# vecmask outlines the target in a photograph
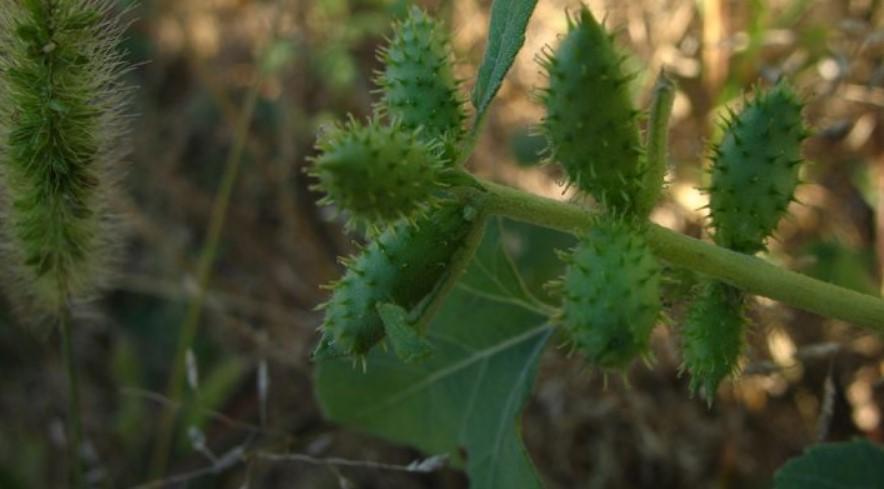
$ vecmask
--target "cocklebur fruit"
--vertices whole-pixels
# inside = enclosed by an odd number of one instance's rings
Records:
[[[645,239],[643,224],[610,216],[598,216],[590,229],[565,259],[567,266],[561,285],[563,302],[559,320],[571,340],[593,365],[608,369],[625,368],[635,359],[647,353],[650,335],[660,315],[660,267]]]
[[[609,209],[622,212],[633,212],[642,185],[643,161],[637,122],[637,111],[633,108],[628,83],[631,78],[622,71],[623,56],[618,54],[609,36],[586,8],[582,8],[576,19],[569,19],[569,31],[561,41],[554,54],[545,54],[540,61],[548,77],[549,86],[540,92],[540,97],[546,108],[546,115],[542,123],[542,129],[548,140],[552,159],[562,163],[572,184],[592,195]]]
[[[745,343],[746,319],[744,315],[745,296],[743,292],[726,284],[715,281],[709,281],[701,286],[698,296],[691,306],[681,331],[683,366],[691,375],[690,387],[693,392],[701,392],[710,404],[714,398],[721,381],[738,370],[738,362]]]
[[[715,232],[714,237],[717,244],[744,253],[754,253],[763,249],[766,240],[776,228],[794,197],[795,188],[799,183],[799,173],[801,162],[800,145],[807,135],[801,116],[802,105],[786,83],[781,81],[773,89],[760,93],[738,114],[732,114],[726,121],[724,134],[720,143],[714,148],[711,181],[709,188],[711,217]]]
[[[385,326],[377,308],[386,304],[396,305],[409,312],[413,311],[429,296],[450,270],[450,266],[464,246],[469,235],[483,225],[481,218],[471,206],[457,201],[447,201],[414,222],[401,221],[390,227],[364,248],[359,255],[345,261],[347,270],[342,278],[332,286],[333,293],[329,301],[324,305],[325,319],[322,325],[323,338],[317,351],[318,356],[336,354],[357,357],[363,356],[385,337]]]
[[[451,62],[452,57],[449,38],[447,30],[418,7],[412,7],[407,18],[395,25],[395,32],[389,44],[378,54],[385,67],[376,80],[383,98],[377,106],[380,112],[401,123],[407,129],[422,129],[417,137],[428,142],[437,141],[443,144],[445,158],[451,165],[457,162],[459,144],[464,137],[465,102],[460,92],[459,82],[454,77]]]
[[[313,159],[310,174],[319,180],[315,188],[328,194],[320,202],[326,204],[335,204],[350,214],[357,223],[370,225],[394,221],[404,217],[413,217],[438,200],[438,193],[445,185],[441,180],[446,169],[439,144],[422,141],[418,136],[420,130],[408,130],[400,124],[385,126],[374,120],[364,125],[351,119],[348,123],[334,127],[321,136],[317,144],[320,154]]]
[[[123,117],[126,93],[121,79],[128,69],[118,49],[123,25],[112,13],[111,0],[29,0],[4,3],[0,17],[0,165],[6,198],[5,213],[2,224],[7,244],[7,258],[17,279],[10,288],[12,295],[20,297],[23,306],[57,313],[71,301],[87,298],[104,283],[108,262],[120,234],[110,203],[120,172],[119,165],[126,147],[123,143],[126,127]]]
[[[712,223],[715,230],[714,239],[718,245],[743,253],[752,254],[764,249],[766,239],[770,236],[787,210],[799,181],[801,143],[807,135],[801,116],[802,105],[785,82],[780,82],[773,89],[760,93],[738,114],[731,113],[725,124],[723,138],[713,151],[712,179],[709,188]],[[724,283],[711,281],[702,286],[702,291],[691,306],[682,330],[683,367],[691,373],[691,390],[700,391],[711,402],[721,381],[737,370],[739,358],[743,349],[746,324],[744,313],[744,293]]]

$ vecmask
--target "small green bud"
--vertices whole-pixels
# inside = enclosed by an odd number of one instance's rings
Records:
[[[643,177],[642,188],[635,205],[635,209],[639,216],[648,216],[653,209],[664,187],[668,163],[668,125],[676,94],[676,84],[662,69],[652,90],[651,103],[648,116],[648,124],[645,142],[645,172]]]

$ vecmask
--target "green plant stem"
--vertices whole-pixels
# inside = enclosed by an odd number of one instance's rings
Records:
[[[84,481],[80,456],[80,449],[82,445],[83,435],[79,388],[79,379],[75,355],[72,343],[72,330],[69,306],[65,302],[59,314],[58,319],[61,341],[61,347],[67,375],[69,392],[68,399],[68,430],[69,469],[72,486],[78,489],[84,487]]]
[[[235,130],[234,142],[225,165],[223,176],[213,206],[208,231],[197,264],[197,288],[195,297],[189,302],[186,316],[180,329],[178,344],[167,389],[167,398],[174,402],[178,401],[183,391],[186,353],[191,347],[197,332],[206,295],[226,218],[231,197],[237,178],[248,133],[263,77],[258,74],[249,92]],[[176,416],[174,411],[166,410],[163,416],[153,454],[151,474],[156,479],[165,473],[172,443]]]
[[[884,300],[827,283],[773,265],[759,258],[734,252],[687,236],[655,224],[650,224],[648,240],[656,255],[669,263],[710,276],[750,293],[776,300],[794,307],[832,318],[843,320],[884,333]],[[489,182],[482,181],[488,195],[487,212],[525,222],[570,233],[579,233],[591,226],[593,213],[585,209]]]
[[[460,149],[460,156],[454,167],[457,168],[462,168],[470,157],[478,141],[481,136],[481,132],[485,125],[486,117],[487,112],[477,116]]]
[[[639,196],[638,211],[646,217],[653,209],[661,193],[664,184],[668,163],[668,125],[674,103],[676,86],[674,82],[662,69],[654,86],[645,144],[646,170],[643,180],[643,188]]]
[[[472,228],[466,237],[462,248],[453,259],[446,275],[433,293],[429,302],[421,313],[417,321],[416,327],[419,332],[425,333],[428,328],[429,324],[441,308],[448,295],[463,275],[476,253],[482,240],[487,221],[487,213],[485,209],[485,195],[475,199],[468,205],[472,206],[477,212]]]

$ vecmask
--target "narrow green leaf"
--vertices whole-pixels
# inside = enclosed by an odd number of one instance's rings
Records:
[[[190,397],[183,406],[182,417],[183,425],[189,427],[204,428],[210,419],[209,412],[220,411],[224,402],[230,398],[234,390],[239,385],[247,371],[247,365],[235,357],[231,357],[218,365],[200,380],[199,391],[190,393]],[[182,430],[181,448],[190,447],[190,439],[185,436],[188,430]]]
[[[408,313],[404,308],[392,303],[377,304],[377,310],[384,324],[386,337],[390,342],[397,357],[405,363],[413,363],[425,360],[432,354],[432,346],[427,340],[419,335],[408,321]]]
[[[477,120],[481,120],[487,108],[499,89],[517,54],[524,43],[526,27],[536,5],[536,0],[495,0],[492,6],[488,40],[486,49],[472,97],[472,102],[477,110]]]
[[[787,462],[775,475],[774,489],[867,489],[884,487],[884,449],[866,440],[848,442],[823,444],[812,447],[802,455]]]

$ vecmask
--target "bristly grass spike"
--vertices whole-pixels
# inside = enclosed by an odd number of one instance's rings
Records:
[[[121,79],[128,69],[118,48],[124,24],[112,13],[114,2],[107,0],[31,0],[5,3],[0,16],[0,169],[6,192],[3,224],[7,262],[17,280],[7,283],[10,292],[25,308],[57,313],[70,302],[88,298],[105,283],[109,263],[120,240],[121,229],[110,202],[121,173],[121,160],[126,150],[124,113],[126,90]]]

